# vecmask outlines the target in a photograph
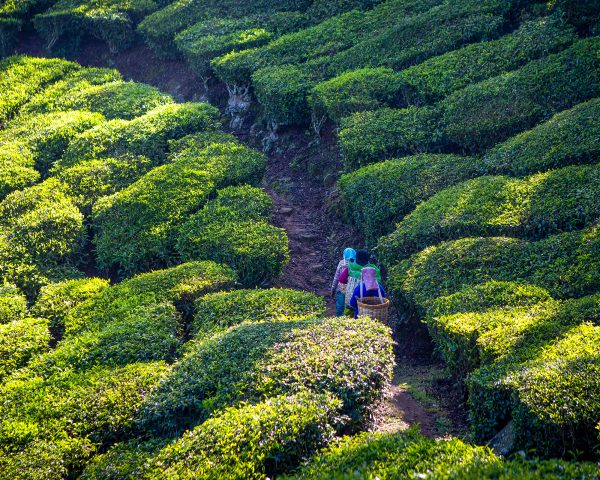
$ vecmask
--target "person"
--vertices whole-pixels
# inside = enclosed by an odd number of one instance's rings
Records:
[[[339,261],[331,287],[331,296],[336,300],[336,316],[340,317],[344,315],[345,303],[345,284],[339,283],[339,278],[343,270],[348,267],[349,264],[354,262],[356,258],[356,251],[348,246],[343,252],[343,258]]]
[[[370,253],[366,250],[357,250],[355,257],[355,261],[348,265],[342,272],[339,277],[339,282],[343,284],[348,284],[350,278],[353,278],[358,281],[360,279],[360,275],[363,268],[367,267],[375,269],[377,281],[381,281],[381,275],[379,269],[376,265],[369,263],[370,257]]]
[[[350,307],[354,309],[354,318],[357,318],[359,313],[358,302],[360,300],[364,297],[379,297],[381,300],[387,296],[383,286],[378,282],[376,269],[372,267],[364,267],[361,271],[361,280],[354,290],[350,302]]]

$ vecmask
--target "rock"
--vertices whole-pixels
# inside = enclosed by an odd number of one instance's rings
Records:
[[[287,215],[291,214],[294,210],[292,207],[283,207],[279,209],[279,212],[282,214]]]
[[[514,450],[515,435],[515,431],[512,419],[497,435],[490,440],[489,445],[496,454],[502,456],[506,456]]]

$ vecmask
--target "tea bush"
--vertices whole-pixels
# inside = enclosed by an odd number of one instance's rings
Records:
[[[454,473],[467,471],[472,468],[501,463],[499,459],[487,447],[473,447],[457,439],[447,440],[439,440],[423,437],[415,427],[406,431],[395,433],[365,433],[351,437],[347,436],[339,439],[315,456],[296,472],[283,478],[300,480],[368,478],[378,478],[382,480],[388,480],[400,478],[446,478]]]
[[[465,287],[493,280],[514,281],[533,284],[545,289],[554,297],[563,298],[578,297],[598,291],[598,262],[590,261],[600,254],[600,228],[596,225],[580,231],[569,232],[551,236],[543,240],[531,242],[512,238],[468,238],[442,243],[434,247],[430,247],[391,268],[388,282],[392,291],[402,295],[411,305],[424,308],[437,297],[449,295]]]
[[[201,295],[231,288],[235,283],[235,274],[230,268],[206,261],[185,263],[173,268],[138,275],[106,289],[82,303],[67,313],[65,318],[66,336],[73,336],[87,329],[97,331],[113,321],[120,321],[129,316],[135,308],[170,302],[177,306],[178,310],[185,315],[191,317],[195,300]]]
[[[262,176],[265,166],[265,157],[254,150],[235,144],[213,144],[207,148],[199,149],[192,146],[172,156],[170,163],[156,168],[125,189],[109,197],[104,197],[94,207],[93,221],[96,234],[94,240],[99,267],[105,269],[118,268],[125,272],[136,272],[167,264],[174,259],[174,246],[179,228],[191,213],[199,209],[216,189],[233,184],[258,181]]]
[[[20,147],[24,147],[32,151],[36,169],[45,177],[53,164],[61,158],[68,146],[70,141],[79,134],[103,122],[104,118],[101,114],[82,111],[65,111],[61,112],[18,117],[9,124],[8,128],[0,132],[0,148],[4,148],[5,142],[16,142]]]
[[[422,154],[368,165],[350,173],[342,175],[338,183],[347,219],[353,223],[365,237],[368,244],[374,245],[379,237],[392,231],[395,224],[411,211],[421,202],[447,187],[484,173],[482,162],[476,158],[451,155]]]
[[[410,107],[405,109],[394,109],[384,108],[376,111],[358,112],[342,120],[339,136],[340,148],[342,152],[346,169],[353,170],[385,157],[408,155],[434,149],[440,143],[440,134],[438,130],[438,124],[440,117],[440,111],[433,107]]]
[[[33,18],[33,22],[38,33],[44,41],[47,49],[52,50],[56,45],[66,44],[71,48],[78,47],[81,36],[91,36],[106,42],[112,54],[117,53],[130,46],[134,39],[134,28],[143,18],[157,9],[160,4],[152,0],[135,0],[125,3],[114,0],[58,0],[51,8]]]
[[[559,112],[600,94],[599,67],[597,52],[600,47],[600,39],[596,37],[579,41],[564,51],[530,63],[518,70],[467,87],[443,100],[440,105],[444,113],[442,127],[446,140],[468,150],[481,151],[509,138],[515,134],[527,129]]]
[[[600,169],[596,166],[574,166],[535,175],[522,180],[505,177],[481,177],[447,188],[421,204],[409,215],[405,217],[394,232],[380,240],[379,249],[384,258],[401,258],[443,240],[457,239],[464,236],[518,236],[526,238],[540,238],[549,234],[581,228],[594,222],[600,214],[600,205],[597,193],[600,189]]]
[[[169,140],[176,139],[197,131],[214,129],[220,125],[217,120],[218,112],[216,108],[204,103],[185,103],[164,105],[131,120],[116,119],[102,124],[76,137],[70,144],[59,164],[60,167],[68,167],[85,160],[103,157],[114,157],[124,153],[139,155],[144,155],[156,162],[164,160]]]
[[[0,324],[3,324],[22,319],[27,315],[28,311],[27,299],[17,287],[9,284],[6,284],[0,288]]]
[[[229,408],[183,435],[181,439],[166,447],[150,460],[149,470],[142,478],[164,478],[165,475],[183,479],[260,479],[278,474],[294,466],[333,438],[334,428],[339,422],[338,411],[341,402],[330,396],[305,392],[290,396],[278,396],[257,404]]]
[[[10,142],[2,145],[0,152],[0,200],[10,193],[14,191],[23,189],[36,183],[41,177],[39,173],[35,168],[35,159],[32,151],[25,146],[14,142]]]
[[[59,79],[64,75],[80,68],[75,63],[57,59],[51,59],[33,58],[25,56],[11,56],[0,61],[0,125],[4,126],[18,112],[19,108],[43,87]]]
[[[198,336],[216,329],[228,328],[246,322],[270,322],[282,320],[298,320],[324,316],[325,312],[325,303],[323,298],[307,292],[287,289],[273,289],[263,290],[258,289],[254,290],[237,290],[230,292],[219,292],[198,298],[195,304],[196,313],[191,328],[192,335]]]
[[[206,259],[226,263],[237,271],[239,281],[247,287],[271,280],[278,276],[289,259],[287,237],[284,231],[267,223],[271,215],[272,202],[268,194],[258,188],[245,187],[233,187],[217,192],[217,199],[209,203],[182,225],[176,247],[183,260]]]
[[[85,161],[68,168],[57,169],[50,173],[56,172],[55,177],[66,185],[66,190],[76,204],[85,215],[90,215],[93,207],[99,199],[113,194],[129,186],[151,170],[154,165],[151,160],[144,156],[124,155],[117,158],[103,158]]]
[[[294,393],[307,388],[319,392],[330,392],[344,402],[343,413],[350,417],[349,428],[355,428],[368,420],[368,413],[376,400],[380,398],[383,386],[390,377],[392,365],[392,342],[387,328],[380,323],[366,318],[359,319],[337,318],[324,320],[297,320],[240,324],[209,337],[202,336],[197,340],[188,342],[185,354],[140,414],[143,426],[158,431],[171,431],[184,429],[206,418],[217,409],[243,401],[257,400],[275,395]]]
[[[569,110],[564,111],[557,114],[549,120],[500,144],[488,151],[485,157],[486,168],[491,172],[518,176],[536,173],[550,169],[578,163],[593,163],[599,158],[600,148],[600,133],[596,119],[600,110],[600,100],[595,99],[580,104]]]
[[[48,328],[48,320],[39,318],[20,318],[6,323],[0,324],[0,380],[3,380],[14,371],[26,365],[31,358],[47,350],[50,342],[50,334]]]
[[[94,297],[108,287],[108,281],[100,278],[87,278],[83,279],[68,280],[61,282],[47,285],[42,288],[31,310],[34,315],[48,319],[50,328],[55,338],[60,339],[64,331],[64,326],[65,317],[75,308],[80,304]]]

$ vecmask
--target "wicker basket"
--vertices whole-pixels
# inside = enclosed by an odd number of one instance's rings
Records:
[[[386,298],[374,297],[364,297],[357,301],[358,307],[358,316],[367,316],[380,321],[385,324],[388,324],[389,318],[390,300]]]
[[[351,277],[348,277],[348,281],[346,285],[345,294],[345,302],[346,306],[350,306],[350,301],[356,287],[360,282],[360,279]]]

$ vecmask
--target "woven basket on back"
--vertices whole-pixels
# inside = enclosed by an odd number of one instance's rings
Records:
[[[357,301],[359,311],[358,316],[368,316],[381,322],[387,324],[389,320],[390,300],[386,298],[374,297],[364,297]]]

